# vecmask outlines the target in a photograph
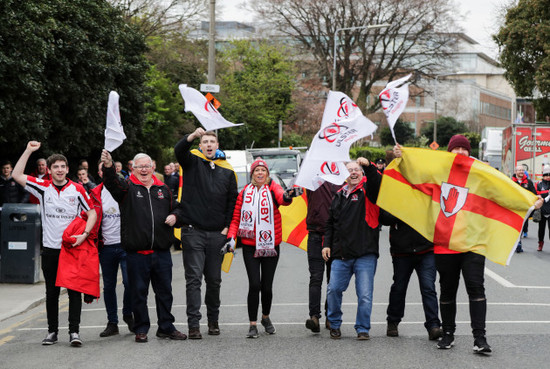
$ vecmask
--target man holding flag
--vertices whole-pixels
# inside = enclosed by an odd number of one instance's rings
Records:
[[[443,336],[436,346],[440,349],[450,349],[454,344],[454,334],[456,327],[456,297],[461,273],[463,275],[469,300],[471,324],[474,341],[473,349],[475,353],[490,353],[492,350],[485,337],[487,303],[485,294],[484,281],[485,255],[495,256],[487,248],[481,249],[479,244],[474,246],[460,245],[460,251],[455,250],[458,238],[464,243],[470,239],[461,240],[461,237],[468,237],[468,222],[475,217],[467,218],[465,213],[459,220],[457,213],[461,210],[477,215],[478,211],[468,197],[474,198],[485,206],[483,214],[504,213],[509,214],[506,219],[502,218],[498,221],[511,223],[501,226],[516,229],[513,233],[519,235],[523,224],[511,224],[517,218],[521,222],[515,211],[509,211],[488,198],[483,197],[476,192],[475,184],[469,181],[470,172],[481,173],[484,180],[490,180],[483,167],[477,168],[476,160],[469,157],[471,149],[470,143],[464,135],[454,135],[449,142],[448,151],[456,155],[448,177],[448,183],[442,183],[439,192],[441,196],[439,200],[441,209],[430,238],[434,243],[434,250],[436,266],[440,276],[440,309],[442,321]],[[403,173],[397,171],[391,166],[392,170],[384,172],[392,178],[409,185],[415,190],[438,193],[438,188],[430,183],[410,183],[402,176],[408,169],[402,168]],[[378,205],[385,208],[385,204],[391,205],[384,194],[380,193]],[[397,159],[402,157],[401,146],[395,145],[394,152]],[[537,209],[543,205],[540,197],[534,204]],[[395,185],[389,180],[381,186]],[[535,199],[533,195],[525,199]],[[420,198],[423,194],[415,194]],[[429,208],[427,215],[431,216]],[[407,221],[411,219],[401,219]]]
[[[220,301],[221,267],[223,257],[219,251],[225,243],[237,197],[237,185],[235,172],[226,159],[223,151],[219,150],[219,143],[214,132],[198,128],[194,132],[183,137],[174,148],[178,161],[183,168],[184,184],[182,198],[184,225],[181,229],[181,236],[186,283],[187,313],[190,339],[201,339],[200,326],[201,287],[203,275],[206,283],[205,303],[207,308],[208,328],[208,335],[220,335],[218,323]],[[193,140],[200,139],[199,150],[190,150]]]

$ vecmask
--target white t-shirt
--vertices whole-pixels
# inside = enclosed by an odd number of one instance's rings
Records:
[[[103,185],[101,192],[102,209],[103,213],[101,225],[104,245],[111,245],[121,243],[120,226],[120,212],[118,203],[114,199],[108,190]]]
[[[41,209],[41,217],[43,233],[43,246],[54,249],[61,249],[62,237],[63,233],[69,224],[83,211],[89,211],[93,206],[92,201],[82,186],[70,180],[64,186],[60,192],[51,181],[41,179],[27,175],[26,190],[36,197],[39,201]]]

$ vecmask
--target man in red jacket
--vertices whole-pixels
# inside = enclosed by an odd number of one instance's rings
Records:
[[[43,231],[41,264],[45,280],[46,292],[46,307],[48,322],[48,334],[42,342],[43,345],[51,345],[57,343],[58,325],[58,316],[60,288],[56,286],[57,273],[63,232],[72,221],[82,211],[86,211],[87,217],[85,229],[82,234],[73,236],[75,241],[73,247],[80,246],[89,235],[96,221],[97,217],[90,198],[82,186],[66,178],[69,171],[67,159],[63,155],[55,154],[49,157],[47,161],[48,167],[51,174],[51,181],[29,176],[24,174],[24,169],[31,154],[40,148],[40,142],[30,141],[15,167],[12,175],[17,182],[38,199],[42,209],[41,216]],[[69,303],[69,332],[71,346],[80,346],[82,342],[79,333],[79,329],[82,301],[81,293],[73,290],[68,289]]]

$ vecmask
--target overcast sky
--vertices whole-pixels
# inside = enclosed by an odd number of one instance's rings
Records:
[[[492,42],[491,35],[495,33],[498,29],[499,23],[498,15],[503,5],[508,3],[512,0],[454,0],[459,8],[461,13],[465,16],[464,20],[460,22],[466,33],[480,44],[485,52],[494,58],[498,51],[496,45]],[[250,14],[238,8],[239,4],[247,0],[216,0],[216,6],[224,9],[220,20],[228,21],[232,20],[245,22],[250,19]]]

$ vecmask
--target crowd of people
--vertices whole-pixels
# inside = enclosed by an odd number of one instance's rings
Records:
[[[156,337],[173,340],[202,339],[200,327],[201,288],[204,277],[208,335],[220,335],[219,316],[222,260],[224,252],[235,250],[236,244],[241,246],[249,283],[247,300],[249,328],[245,336],[252,339],[259,337],[257,321],[261,301],[260,322],[267,334],[275,334],[276,330],[270,316],[273,298],[273,283],[280,255],[282,238],[280,206],[288,206],[303,191],[296,187],[285,190],[270,178],[270,168],[261,157],[251,164],[249,184],[238,194],[236,176],[221,150],[215,133],[198,128],[178,141],[174,149],[178,164],[171,163],[164,165],[164,176],[156,172],[156,163],[148,154],[140,153],[128,162],[127,170],[104,149],[98,167],[98,181],[90,174],[87,160],[80,160],[75,181],[68,178],[69,166],[66,158],[58,153],[36,161],[36,170],[29,175],[23,173],[30,156],[40,149],[40,142],[30,141],[14,168],[8,161],[2,165],[2,202],[32,202],[40,204],[42,209],[42,269],[45,277],[48,332],[41,344],[50,345],[58,341],[58,311],[60,287],[55,280],[66,266],[62,247],[98,247],[108,325],[99,335],[106,337],[120,333],[116,289],[118,270],[123,276],[122,318],[138,343],[147,342],[151,323],[147,303],[150,284],[154,291],[158,325]],[[398,326],[404,317],[407,288],[413,271],[418,276],[428,338],[437,341],[437,348],[450,349],[454,343],[457,289],[462,272],[469,301],[474,353],[488,353],[492,350],[486,339],[485,325],[487,305],[484,286],[484,256],[471,252],[460,253],[430,242],[408,225],[376,205],[386,161],[381,159],[373,163],[363,157],[346,164],[349,175],[343,187],[324,182],[316,191],[307,191],[307,211],[309,286],[309,316],[304,326],[315,334],[321,332],[323,279],[326,273],[325,325],[332,340],[341,338],[342,298],[353,275],[357,297],[357,312],[354,326],[358,340],[370,340],[372,296],[378,257],[381,225],[390,226],[390,250],[393,266],[393,278],[387,311],[387,337],[399,336]],[[172,257],[169,248],[180,245],[174,236],[173,227],[181,228],[181,243],[185,274],[188,335],[175,329],[172,312]],[[77,275],[69,291],[69,336],[71,346],[83,345],[79,330],[82,296]],[[550,189],[550,166],[536,189],[520,168],[516,170],[515,181],[530,191],[536,191],[545,197]],[[449,141],[448,152],[469,157],[471,150],[467,137],[456,135]],[[75,242],[61,244],[64,229],[80,229],[68,238]],[[439,305],[435,284],[438,273],[440,286]],[[394,146],[394,157],[401,157],[401,147]],[[549,219],[550,210],[543,208],[543,219]],[[85,303],[98,297],[84,294]],[[78,218],[81,228],[69,228]],[[539,195],[536,205],[539,209],[543,202]],[[177,201],[181,183],[181,201]],[[545,224],[541,221],[543,238]],[[183,168],[181,181],[179,165]]]

